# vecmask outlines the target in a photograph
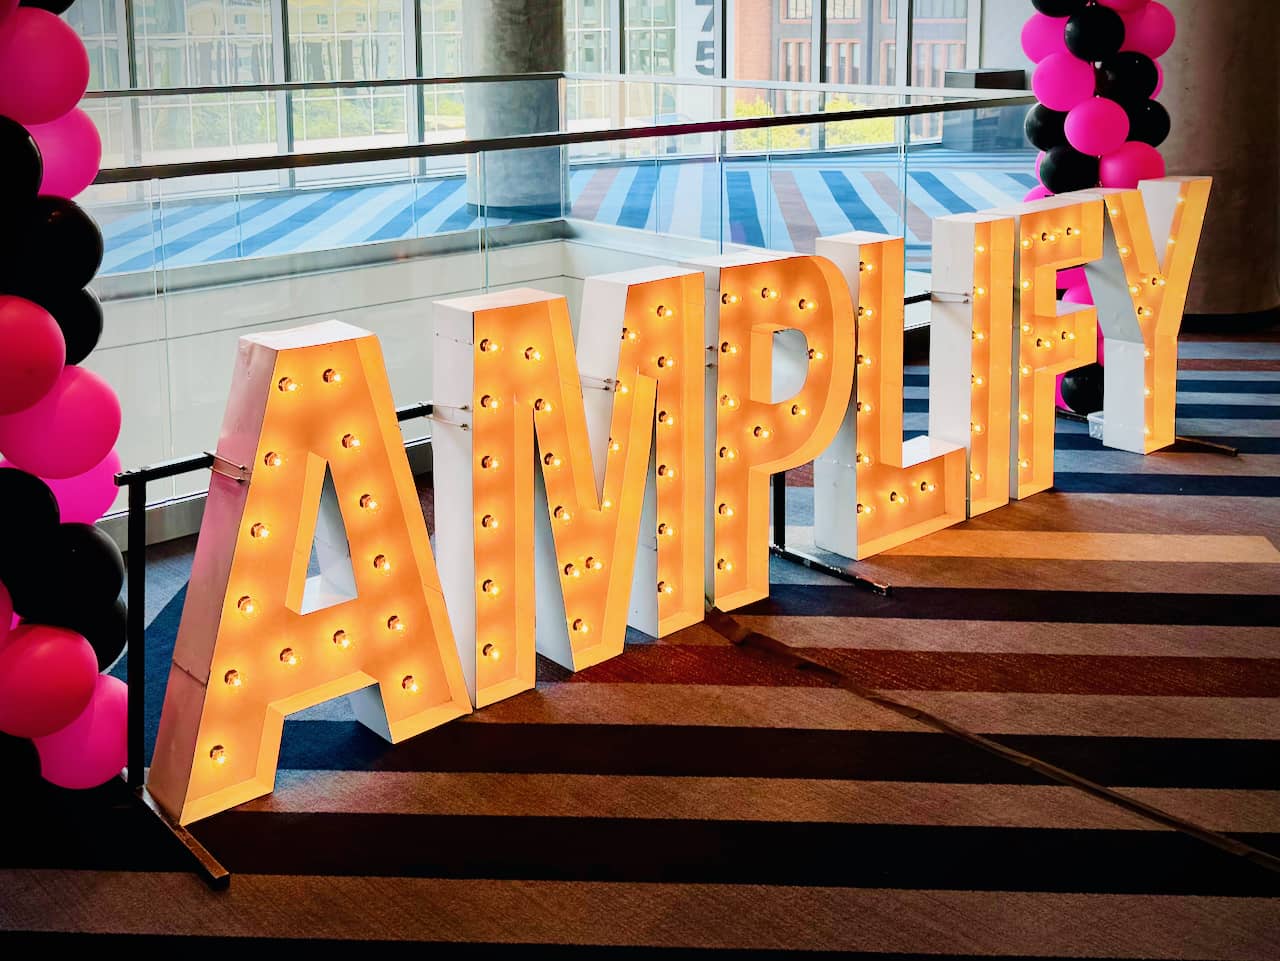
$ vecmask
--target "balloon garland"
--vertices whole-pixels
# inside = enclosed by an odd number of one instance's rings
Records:
[[[123,682],[101,673],[118,658],[125,644],[125,606],[119,598],[125,571],[119,548],[95,524],[113,503],[119,460],[113,449],[121,426],[120,401],[102,378],[79,365],[97,345],[103,326],[102,308],[87,286],[101,264],[104,241],[94,221],[72,200],[95,179],[101,160],[101,140],[91,119],[76,106],[89,84],[89,59],[81,40],[58,15],[71,5],[63,0],[0,0],[0,454],[0,630],[0,734],[33,740],[44,779],[66,788],[92,788],[119,774],[126,762],[127,689]]]
[[[1039,103],[1028,112],[1025,127],[1028,140],[1041,151],[1035,166],[1040,183],[1027,194],[1026,201],[1096,187],[1137,188],[1139,181],[1164,177],[1166,164],[1158,149],[1170,133],[1170,116],[1156,98],[1163,86],[1163,73],[1157,60],[1171,48],[1176,32],[1175,17],[1160,0],[1031,0],[1036,10],[1023,27],[1021,39],[1024,52],[1036,65],[1031,83]],[[1099,362],[1059,377],[1058,407],[1086,414],[1102,409],[1102,337],[1099,331]],[[1066,291],[1064,302],[1093,304],[1082,268],[1061,272],[1058,286]]]

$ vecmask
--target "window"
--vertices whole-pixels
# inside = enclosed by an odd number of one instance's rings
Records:
[[[676,0],[624,0],[624,21],[627,67],[627,72],[655,76],[673,76],[676,72]]]
[[[834,41],[827,44],[827,82],[839,84],[856,84],[860,82],[861,44],[856,41]]]
[[[808,20],[812,18],[812,0],[781,0],[783,7],[781,18],[785,21]]]
[[[861,6],[861,0],[828,0],[828,8],[827,15],[829,20],[835,20],[844,21],[861,19],[862,15]]]

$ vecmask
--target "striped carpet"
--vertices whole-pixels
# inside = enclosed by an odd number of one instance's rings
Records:
[[[296,939],[303,950],[334,938],[382,948],[429,941],[463,957],[514,952],[551,957],[684,956],[695,949],[728,958],[807,950],[820,957],[1277,959],[1280,955],[1280,873],[998,756],[748,648],[701,624],[657,643],[635,635],[623,656],[573,676],[543,661],[538,688],[391,749],[356,723],[342,702],[311,710],[287,723],[276,793],[195,825],[195,833],[237,874],[228,893],[211,895],[140,817],[121,807],[37,791],[8,819],[0,853],[0,928],[10,931],[130,936],[122,945],[189,949],[221,938]],[[949,723],[1267,853],[1280,854],[1280,335],[1249,341],[1183,341],[1179,433],[1221,439],[1241,448],[1239,459],[1179,451],[1144,457],[1104,449],[1076,424],[1060,420],[1057,488],[858,565],[895,589],[886,599],[776,560],[770,599],[732,614],[734,621]],[[158,664],[172,638],[188,554],[156,562],[171,584],[148,636]],[[807,472],[789,474],[788,539],[795,546],[809,536]],[[908,376],[906,430],[924,429],[926,372],[915,367]]]
[[[569,216],[592,222],[789,251],[812,252],[814,238],[855,229],[905,235],[912,267],[927,267],[932,219],[947,214],[993,208],[1020,199],[1034,183],[1034,152],[969,153],[922,146],[911,151],[904,174],[895,152],[828,153],[819,157],[728,160],[724,163],[688,160],[575,165],[569,177]],[[91,211],[103,229],[106,252],[101,274],[108,275],[336,248],[467,230],[482,224],[468,207],[465,177],[442,177],[208,197],[171,198],[155,205],[128,203],[95,206]],[[484,223],[501,227],[511,220],[489,217]]]

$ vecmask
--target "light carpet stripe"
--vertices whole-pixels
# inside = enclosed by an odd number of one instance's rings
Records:
[[[1147,562],[1240,563],[1271,564],[1280,563],[1280,552],[1266,537],[1162,534],[1131,534],[1051,531],[964,531],[951,529],[933,534],[887,552],[890,556],[976,557]]]
[[[1255,898],[1023,893],[802,887],[761,885],[673,884],[239,875],[228,891],[213,897],[193,875],[50,871],[0,872],[0,923],[11,929],[252,936],[303,934],[313,938],[404,939],[736,948],[1091,957],[1215,958],[1224,961],[1273,961],[1280,953],[1280,900]]]
[[[525,817],[615,817],[849,823],[1145,830],[1164,830],[1158,824],[1064,786],[935,783],[797,779],[548,774],[314,771],[280,771],[274,794],[244,804],[237,810],[281,813],[314,812]],[[1127,789],[1124,793],[1220,832],[1280,833],[1280,792],[1200,789]]]

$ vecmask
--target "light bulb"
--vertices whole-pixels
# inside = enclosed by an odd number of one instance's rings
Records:
[[[334,384],[341,383],[343,378],[341,373],[335,369],[329,368],[323,372],[322,378],[324,382]]]
[[[971,423],[971,429],[974,434],[981,434],[984,428],[981,424],[977,423]]]
[[[719,503],[717,510],[721,516],[730,517],[734,515],[734,511],[732,507],[726,503]]]
[[[377,554],[373,560],[373,567],[377,570],[385,572],[391,570],[392,565],[388,558],[382,554]]]
[[[263,459],[265,466],[274,468],[283,465],[283,457],[276,452],[272,451],[266,453]]]
[[[372,494],[366,493],[361,495],[359,502],[359,506],[364,509],[371,511],[376,511],[380,508],[378,502]]]
[[[264,524],[259,522],[252,525],[250,529],[250,533],[252,537],[260,539],[265,539],[270,537],[270,529]]]
[[[1024,458],[1019,460],[1019,466],[1021,469],[1026,470],[1030,468],[1030,461]]]
[[[1150,387],[1144,389],[1144,397],[1152,397],[1152,391]]]
[[[808,412],[808,409],[798,404],[793,404],[791,408],[791,414],[794,416],[807,416]]]
[[[1053,345],[1051,340],[1041,338],[1037,338],[1036,342],[1036,346],[1045,349],[1051,349]]]
[[[333,633],[332,638],[334,645],[341,649],[345,650],[350,648],[352,643],[349,635],[345,630],[339,629]]]
[[[415,694],[419,692],[420,688],[418,683],[413,675],[406,675],[402,680],[402,688],[409,693]]]
[[[858,354],[856,357],[856,364],[862,366],[871,366],[872,362],[870,358],[862,354]]]
[[[278,389],[282,392],[296,392],[300,385],[289,377],[285,376],[280,378],[277,383]]]
[[[975,375],[971,375],[971,381],[974,386],[983,386],[985,382],[983,377]]]
[[[1032,248],[1033,241],[1029,238],[1022,238],[1021,245],[1024,250]]]
[[[873,409],[873,406],[871,402],[858,401],[856,407],[859,412],[866,413],[871,413]]]
[[[483,469],[496,469],[499,467],[500,463],[499,459],[492,455],[484,455],[481,459],[480,464]]]
[[[869,466],[872,461],[871,457],[861,452],[857,452],[855,458],[855,463],[865,466]]]
[[[859,271],[870,272],[874,271],[874,264],[869,263],[860,261],[859,266]]]
[[[638,340],[638,336],[637,332],[627,327],[622,327],[622,340],[629,342],[635,342]]]
[[[1022,323],[1021,328],[1022,332],[1028,334],[1032,332],[1032,325],[1029,323]]]
[[[737,399],[727,394],[723,394],[720,398],[720,402],[721,406],[731,409],[735,409],[738,405]]]
[[[534,402],[533,407],[536,412],[550,412],[553,408],[552,403],[549,401],[542,398],[537,398]]]
[[[659,305],[656,310],[657,316],[663,318],[669,318],[675,315],[675,310],[664,305]]]
[[[871,515],[874,511],[874,506],[858,503],[856,506],[856,513],[859,515]]]
[[[398,615],[392,615],[387,620],[386,625],[388,630],[396,632],[403,632],[405,629],[405,623]]]
[[[609,440],[609,450],[612,452],[617,452],[621,450],[621,445],[611,437]]]
[[[920,491],[923,493],[932,493],[936,491],[936,484],[932,482],[922,481],[919,486]]]
[[[288,666],[296,666],[299,662],[299,657],[292,648],[286,647],[279,653],[279,658],[282,663]]]
[[[771,431],[762,425],[758,425],[754,427],[753,432],[754,436],[761,439],[768,439],[771,435]]]
[[[985,253],[987,249],[985,245],[979,244],[975,246],[975,251],[980,254]]]
[[[720,351],[726,354],[733,355],[737,354],[739,349],[738,346],[727,341],[723,341],[720,346]]]
[[[816,309],[818,305],[817,302],[806,298],[801,298],[798,302],[798,309],[802,311]]]
[[[674,468],[664,464],[657,467],[657,472],[658,476],[669,477],[667,478],[674,477],[676,473],[675,468]]]
[[[553,516],[557,519],[563,522],[567,522],[571,520],[572,516],[571,512],[562,506],[557,506],[553,512]]]
[[[1076,334],[1072,331],[1063,331],[1061,334],[1061,339],[1068,341],[1072,341],[1076,340]]]
[[[612,500],[607,498],[602,501],[601,506],[603,510],[607,510],[612,508],[613,504]]]
[[[1033,369],[1028,365],[1024,365],[1020,368],[1020,372],[1022,376],[1029,376],[1033,373]]]
[[[573,630],[580,633],[588,633],[590,629],[589,625],[581,618],[577,618],[573,621],[572,626]]]
[[[780,295],[779,291],[767,287],[763,287],[761,293],[762,299],[775,300],[779,299]]]
[[[717,567],[719,570],[727,572],[733,570],[733,565],[731,561],[723,557],[717,560]]]
[[[580,577],[581,573],[573,563],[567,563],[562,567],[563,572],[566,577]]]
[[[1130,284],[1129,289],[1131,295],[1136,295],[1140,293],[1140,286]]]
[[[538,361],[542,359],[541,352],[534,347],[530,346],[524,350],[524,355],[527,360]]]
[[[1020,420],[1024,423],[1030,422],[1031,416],[1029,412],[1023,411],[1019,414]]]
[[[985,341],[986,337],[985,332],[981,331],[973,331],[973,339],[980,342]]]
[[[590,570],[598,571],[603,569],[604,565],[603,561],[593,556],[588,556],[585,561],[587,568]]]
[[[482,656],[495,661],[499,660],[501,656],[500,650],[493,643],[486,643],[483,647],[481,652]]]
[[[480,403],[480,407],[487,409],[497,409],[500,405],[500,399],[488,394],[481,396]]]
[[[900,494],[896,491],[891,491],[889,497],[890,502],[900,504],[904,504],[908,501],[904,495]]]
[[[976,482],[981,482],[983,475],[979,472],[973,472],[971,475],[972,480]]]
[[[552,453],[547,453],[543,459],[544,464],[550,467],[557,468],[561,466],[563,460]]]
[[[225,748],[220,744],[213,746],[209,752],[209,756],[212,762],[217,765],[225,765],[227,758]]]
[[[251,597],[246,595],[239,598],[237,602],[237,608],[242,614],[251,615],[256,611],[256,607],[255,603]]]
[[[242,686],[242,678],[238,671],[234,669],[230,669],[225,672],[224,677],[224,682],[228,687],[237,688]]]
[[[987,292],[986,288],[981,286],[976,287],[974,292],[977,297],[985,296]]]
[[[659,422],[669,426],[674,426],[675,422],[675,418],[674,415],[670,414],[666,411],[660,411],[657,418]]]
[[[721,446],[718,451],[718,455],[721,459],[732,460],[736,459],[737,453],[735,450],[726,446]]]
[[[1119,252],[1121,256],[1127,256],[1130,252],[1130,247],[1126,246],[1119,247]]]
[[[354,449],[361,446],[361,441],[355,434],[347,433],[342,438],[341,442],[343,447],[349,449]]]
[[[1021,280],[1021,289],[1025,291],[1030,289],[1032,285],[1031,280],[1027,279]]]
[[[825,354],[821,351],[810,348],[808,352],[808,355],[811,360],[817,360],[819,361],[825,359]]]
[[[669,595],[673,593],[674,589],[672,585],[665,581],[659,581],[657,585],[658,593]]]
[[[480,341],[479,347],[480,351],[492,353],[500,350],[500,345],[496,342],[488,338],[485,338]]]
[[[491,529],[496,529],[499,525],[497,518],[490,514],[485,514],[481,519],[481,524],[482,528]]]
[[[675,366],[675,359],[664,355],[657,358],[657,366],[660,368],[668,369]]]
[[[739,301],[739,297],[735,294],[723,293],[721,299],[722,304],[728,305],[737,304]]]
[[[500,588],[494,580],[490,579],[487,579],[482,582],[481,588],[482,592],[490,596],[497,596],[500,592]]]
[[[664,522],[658,525],[657,530],[658,534],[664,536],[673,536],[675,532],[674,527]]]

